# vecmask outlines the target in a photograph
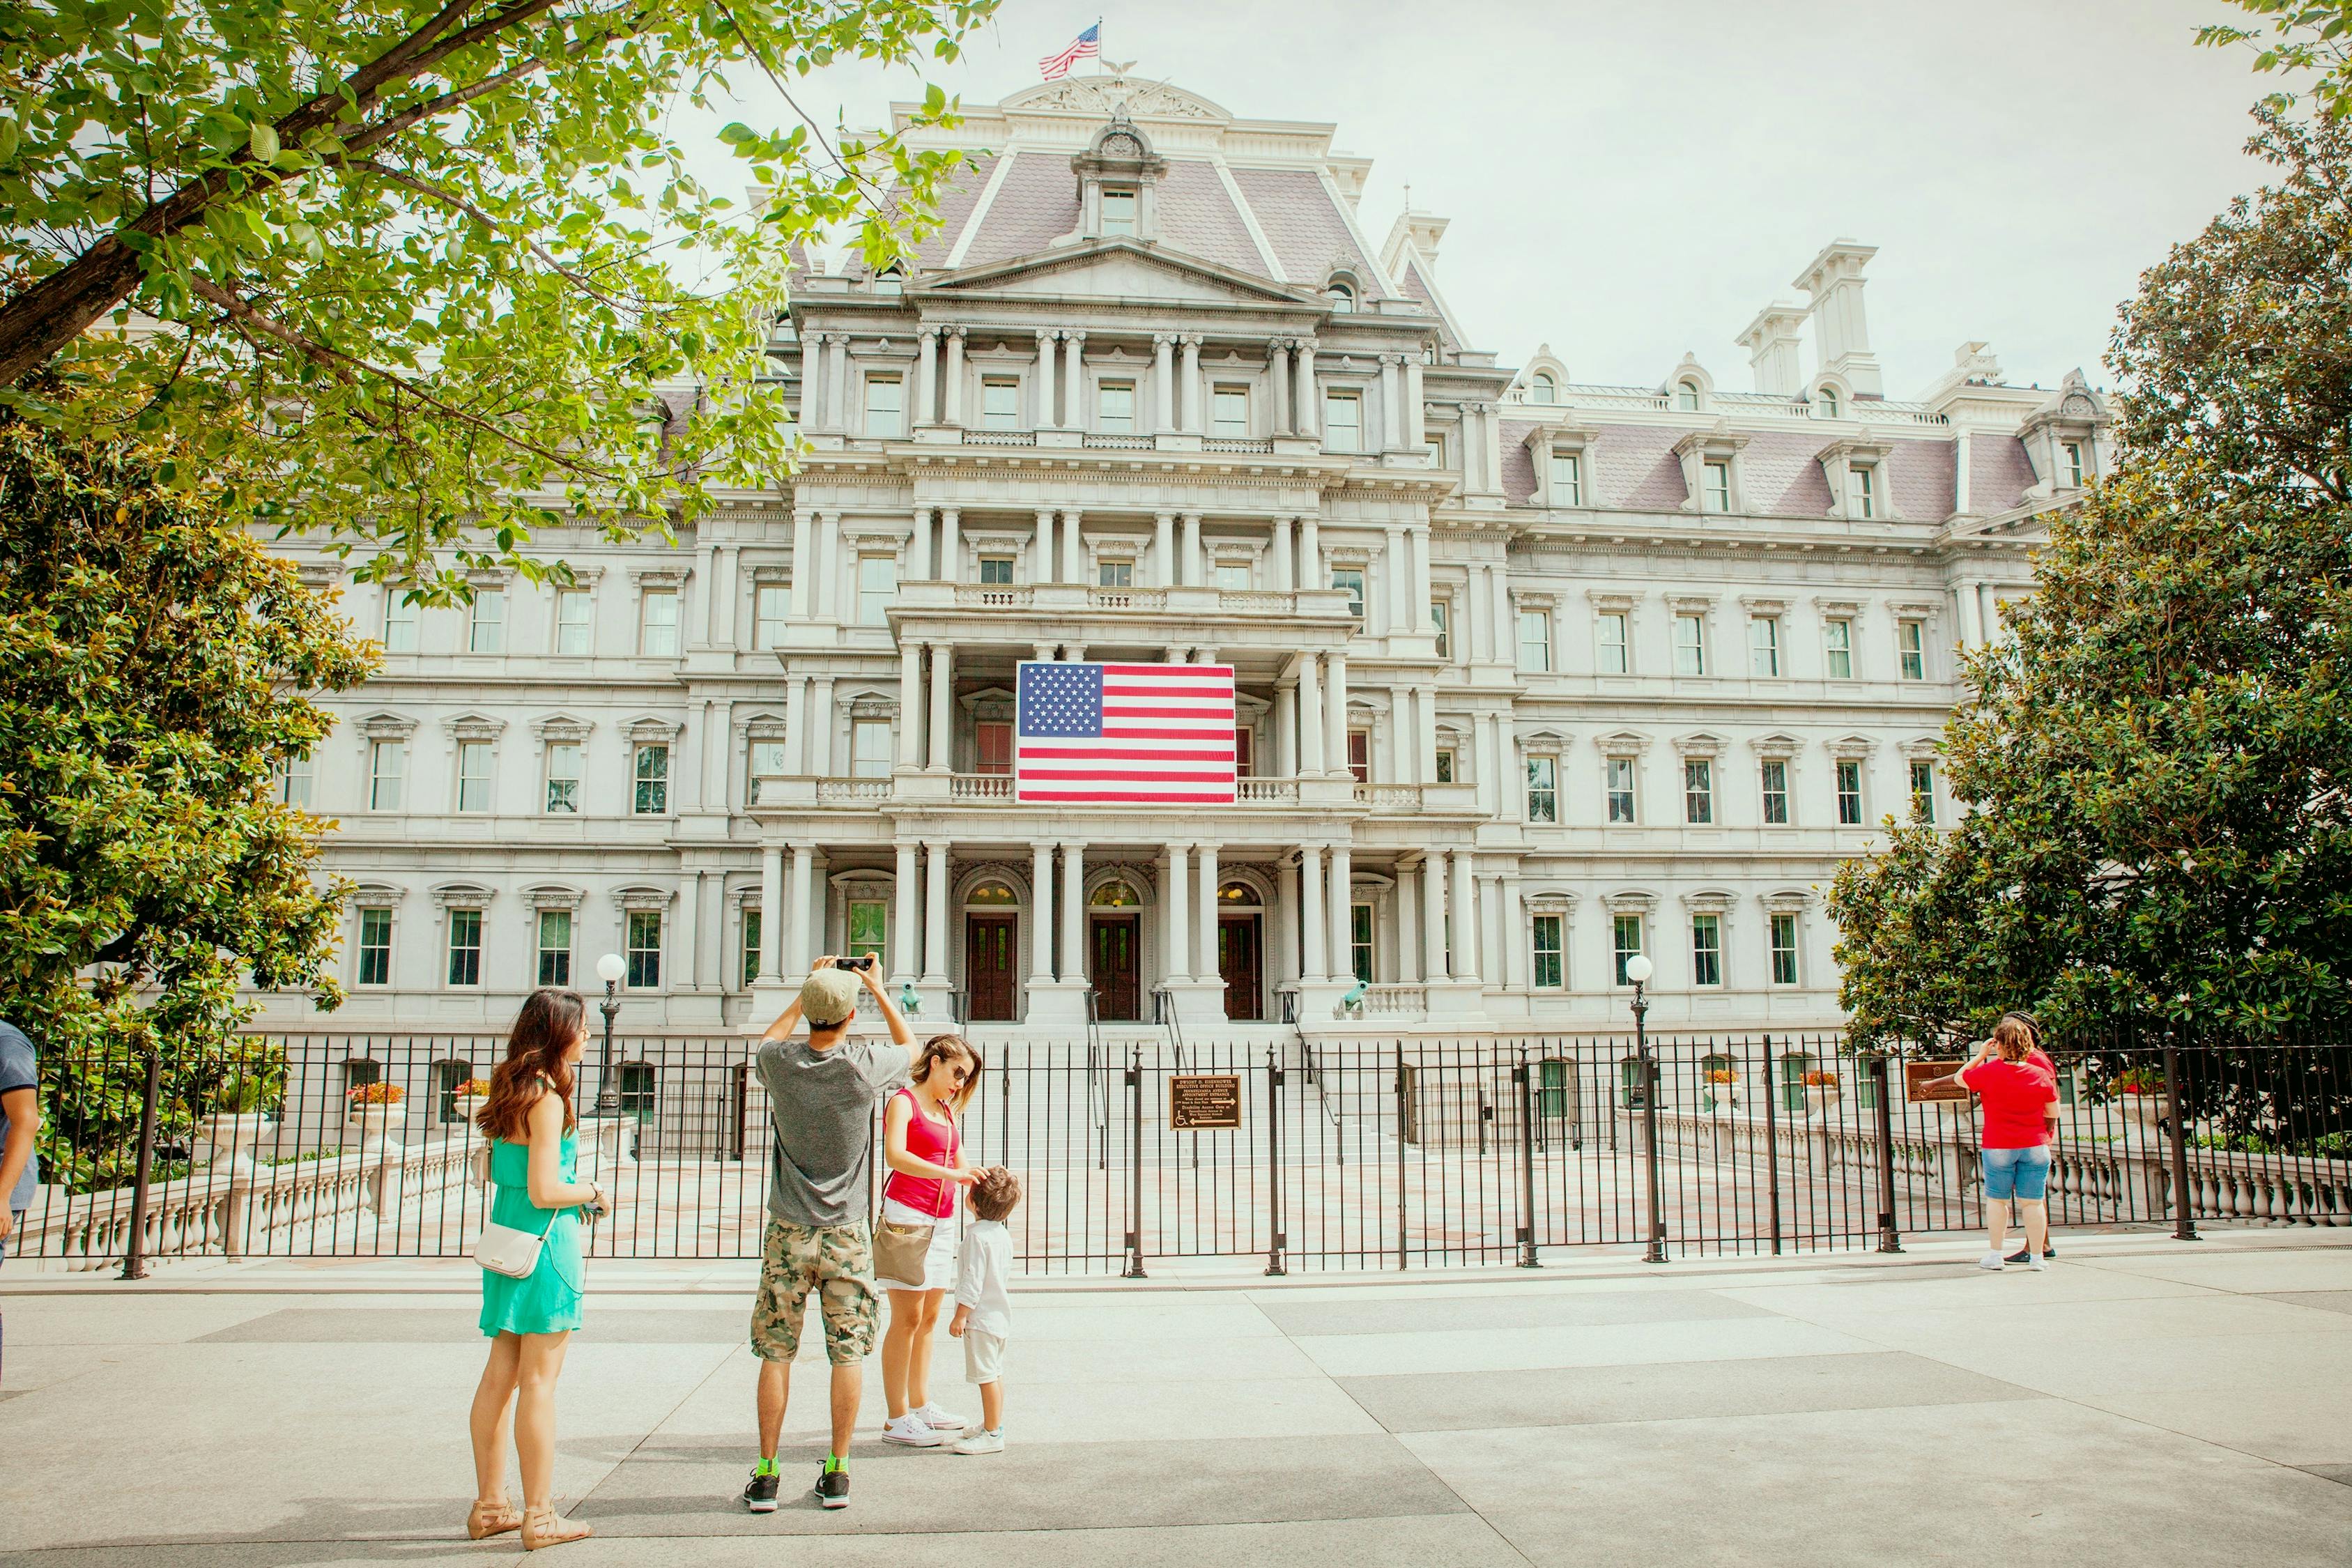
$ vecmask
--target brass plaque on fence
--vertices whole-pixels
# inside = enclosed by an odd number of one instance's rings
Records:
[[[1237,1075],[1174,1075],[1170,1079],[1170,1125],[1176,1130],[1238,1130],[1242,1118],[1241,1077]]]
[[[1911,1102],[1947,1101],[1967,1101],[1970,1097],[1970,1090],[1952,1079],[1952,1076],[1969,1064],[1962,1060],[1934,1061],[1906,1060],[1904,1064],[1906,1100]]]

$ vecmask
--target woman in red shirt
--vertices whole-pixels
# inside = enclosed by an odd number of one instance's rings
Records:
[[[920,1279],[877,1279],[890,1302],[889,1319],[881,1347],[887,1409],[884,1440],[907,1446],[940,1447],[942,1434],[961,1430],[965,1421],[929,1403],[927,1387],[933,1331],[940,1302],[954,1282],[957,1264],[958,1188],[977,1179],[980,1172],[964,1158],[960,1116],[975,1093],[982,1061],[976,1047],[957,1036],[942,1035],[929,1041],[915,1060],[911,1086],[898,1090],[886,1104],[883,1143],[888,1175],[884,1186],[880,1218],[894,1226],[932,1227]]]
[[[2047,1235],[2046,1189],[2050,1164],[2047,1111],[2056,1100],[2054,1079],[2028,1059],[2035,1049],[2032,1028],[2016,1016],[2003,1016],[1977,1057],[1957,1075],[1958,1081],[1979,1096],[1984,1114],[1980,1142],[1984,1202],[1991,1247],[1979,1266],[1991,1271],[2003,1270],[2010,1202],[2013,1196],[2021,1211],[2027,1239],[2027,1267],[2037,1271],[2048,1268],[2042,1253]]]

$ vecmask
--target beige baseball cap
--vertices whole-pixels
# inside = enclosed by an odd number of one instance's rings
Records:
[[[861,986],[856,975],[845,970],[830,967],[811,972],[799,993],[803,1016],[813,1026],[822,1027],[840,1025],[855,1012]]]

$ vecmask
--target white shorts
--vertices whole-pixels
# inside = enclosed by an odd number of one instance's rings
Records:
[[[942,1219],[917,1210],[894,1199],[884,1199],[880,1212],[885,1222],[904,1226],[931,1226],[932,1235],[925,1260],[924,1276],[920,1281],[905,1281],[886,1278],[877,1278],[877,1284],[884,1289],[910,1290],[946,1290],[954,1288],[957,1271],[959,1217],[954,1215]]]
[[[1006,1336],[987,1332],[968,1323],[963,1337],[968,1383],[974,1384],[984,1384],[1002,1381]]]

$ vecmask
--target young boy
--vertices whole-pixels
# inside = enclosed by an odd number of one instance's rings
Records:
[[[963,1456],[1003,1452],[1003,1359],[1010,1328],[1009,1279],[1013,1252],[1005,1220],[1022,1198],[1022,1185],[1007,1168],[990,1167],[970,1189],[968,1201],[974,1222],[964,1232],[955,1298],[957,1304],[948,1332],[964,1341],[968,1381],[979,1386],[983,1412],[979,1430],[967,1433],[955,1443],[953,1451]]]

